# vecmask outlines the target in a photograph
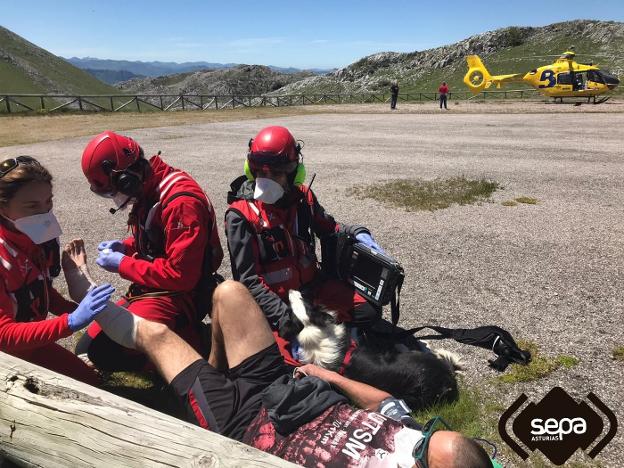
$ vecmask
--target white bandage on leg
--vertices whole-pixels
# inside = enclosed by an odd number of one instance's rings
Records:
[[[136,333],[138,322],[144,319],[133,314],[125,308],[109,301],[105,309],[96,316],[95,320],[101,327],[104,332],[115,342],[127,348],[136,349]],[[91,288],[96,286],[95,282],[90,277],[87,266],[83,265],[81,267],[66,271],[64,271],[70,297],[76,302],[80,302]]]
[[[144,319],[133,314],[127,309],[109,301],[106,308],[96,316],[95,320],[101,327],[104,332],[115,342],[127,348],[136,349],[136,334],[138,322]]]

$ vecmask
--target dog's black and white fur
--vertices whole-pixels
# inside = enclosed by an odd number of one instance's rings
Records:
[[[358,341],[358,345],[352,353],[350,362],[343,368],[345,376],[383,390],[398,398],[405,400],[412,410],[418,410],[440,402],[448,402],[457,399],[458,393],[455,373],[462,369],[460,359],[453,353],[446,350],[430,350],[426,352],[411,350],[374,334],[364,334]],[[336,312],[306,302],[299,291],[291,290],[289,296],[291,310],[304,327],[297,337],[300,345],[300,363],[311,363],[335,371],[341,369],[351,338],[348,328],[343,324],[336,323]]]

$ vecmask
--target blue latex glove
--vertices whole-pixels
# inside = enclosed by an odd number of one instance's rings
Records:
[[[290,340],[291,348],[291,353],[292,357],[298,361],[302,361],[303,357],[303,351],[300,344],[297,339],[298,338],[293,338]]]
[[[79,304],[75,311],[68,315],[68,327],[74,332],[79,330],[90,324],[97,314],[104,310],[112,294],[115,290],[110,284],[106,283],[90,290]]]
[[[98,251],[102,251],[106,249],[108,249],[113,252],[116,252],[125,253],[125,245],[119,240],[107,240],[109,241],[104,241],[99,244],[98,247]]]
[[[96,263],[101,267],[110,272],[117,273],[119,269],[119,266],[122,260],[126,256],[120,252],[116,252],[108,250],[104,250],[99,252],[98,258],[96,259]]]
[[[379,252],[385,254],[385,251],[379,246],[371,235],[370,233],[363,232],[356,235],[357,242],[364,244],[370,248]]]

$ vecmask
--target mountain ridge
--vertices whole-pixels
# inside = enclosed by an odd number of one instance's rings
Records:
[[[313,74],[309,72],[287,73],[277,72],[266,66],[258,65],[239,65],[231,68],[214,70],[205,70],[141,79],[133,79],[116,84],[118,88],[124,92],[150,94],[196,94],[219,95],[258,95],[277,90],[291,82],[298,81]]]
[[[124,71],[139,75],[146,77],[154,77],[205,70],[213,70],[233,68],[247,64],[233,63],[218,63],[202,61],[188,62],[140,61],[102,59],[91,57],[72,57],[64,59],[81,69],[115,71]],[[281,67],[270,65],[266,66],[272,70],[281,73],[297,73],[301,72],[324,73],[334,71],[331,69],[312,68],[310,69],[301,69],[293,67]]]
[[[488,69],[497,73],[511,73],[526,72],[537,66],[552,62],[552,59],[525,58],[530,55],[558,55],[575,43],[579,52],[591,51],[594,55],[607,54],[615,56],[624,48],[624,23],[612,21],[584,20],[575,20],[538,27],[524,27],[512,26],[474,35],[455,43],[425,50],[402,53],[396,52],[380,52],[362,58],[345,67],[325,76],[309,77],[301,81],[292,83],[271,94],[308,93],[330,93],[387,92],[391,81],[395,79],[399,81],[401,92],[436,90],[441,81],[448,82],[452,90],[467,91],[462,81],[466,69],[465,56],[473,54],[480,55]],[[616,74],[624,74],[624,57],[617,57],[608,64]]]

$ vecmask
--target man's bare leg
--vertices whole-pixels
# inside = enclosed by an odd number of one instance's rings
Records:
[[[218,369],[223,370],[239,365],[243,360],[264,349],[274,342],[273,336],[263,313],[245,286],[233,281],[225,281],[215,290],[213,299],[212,334],[213,343],[209,363]],[[163,377],[168,382],[189,365],[202,357],[197,352],[165,325],[138,318],[122,307],[109,303],[106,309],[95,318],[106,334],[121,345],[143,351],[157,367]],[[63,266],[69,286],[83,295],[74,299],[81,300],[87,290],[86,285],[90,283],[84,244],[81,240],[73,240],[63,250]],[[81,282],[81,285],[69,285],[70,281]]]
[[[68,286],[69,294],[72,300],[76,302],[80,302],[91,287],[96,286],[90,275],[87,266],[87,257],[83,239],[74,239],[64,247],[62,254],[62,266]]]
[[[228,280],[218,286],[214,293],[213,300],[212,325],[212,347],[208,362],[217,369],[233,368],[249,357],[266,348],[274,342],[274,338],[265,316],[247,288],[241,283],[234,281]]]
[[[235,367],[247,358],[268,347],[275,341],[264,315],[245,286],[240,283],[229,280],[219,285],[213,295],[212,335],[213,343],[209,363],[218,370]],[[164,325],[144,320],[138,324],[136,336],[137,348],[144,352],[156,366],[163,378],[169,383],[181,372],[192,363],[202,358],[192,347]]]

